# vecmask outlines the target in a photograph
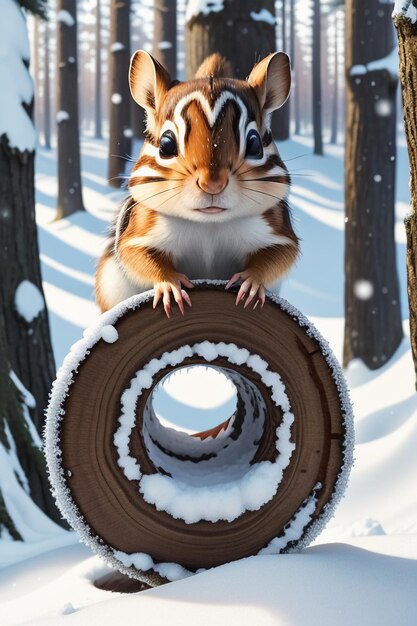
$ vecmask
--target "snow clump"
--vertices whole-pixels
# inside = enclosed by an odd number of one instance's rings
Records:
[[[15,296],[15,307],[19,315],[25,319],[30,324],[40,313],[45,307],[44,299],[38,287],[28,280],[23,280],[16,289]]]
[[[250,17],[255,21],[262,21],[274,26],[275,26],[276,22],[276,19],[268,9],[264,8],[263,8],[258,12],[253,11],[250,13]]]
[[[60,22],[64,24],[69,27],[71,27],[75,25],[75,21],[73,16],[66,10],[61,10],[57,13],[56,18],[57,22]]]
[[[59,124],[70,119],[70,117],[67,111],[59,110],[56,115],[56,120],[58,124]]]

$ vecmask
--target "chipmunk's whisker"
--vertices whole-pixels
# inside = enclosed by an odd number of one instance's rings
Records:
[[[169,188],[169,189],[158,192],[140,200],[139,202],[142,203],[147,201],[157,196],[182,187],[182,185],[178,186],[177,186]]]
[[[304,153],[297,156],[292,157],[288,159],[284,159],[286,160],[284,162],[286,163],[293,160],[297,160],[296,159],[311,155],[311,152],[307,152],[309,153]]]
[[[171,200],[175,197],[181,194],[181,191],[174,194],[163,202],[159,204],[157,208],[160,208],[162,205]]]
[[[252,198],[246,194],[242,192],[241,192],[243,196],[247,198],[252,202],[254,202],[258,204],[262,204],[260,202]]]
[[[282,196],[276,196],[272,194],[254,189],[245,187],[243,187],[245,189],[249,191],[272,197],[276,199],[277,200],[282,200]],[[242,185],[240,186],[242,187]]]
[[[240,173],[239,176],[240,177],[247,173],[259,168],[259,167],[263,167],[258,165],[256,166],[255,166],[246,170],[245,171]]]

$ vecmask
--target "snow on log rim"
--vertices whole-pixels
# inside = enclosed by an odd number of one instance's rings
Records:
[[[83,542],[110,564],[123,573],[153,586],[161,583],[160,574],[140,572],[133,567],[124,565],[115,557],[113,549],[103,543],[102,539],[94,533],[76,506],[66,482],[65,470],[62,465],[62,452],[60,448],[60,432],[61,422],[65,413],[63,406],[80,364],[89,354],[94,345],[101,339],[103,327],[115,324],[123,315],[138,308],[153,298],[154,290],[148,291],[131,297],[100,316],[96,324],[84,331],[84,338],[74,344],[58,372],[50,394],[50,399],[46,414],[46,420],[44,434],[45,444],[44,448],[53,495],[62,514],[79,534]],[[353,462],[354,434],[352,409],[347,386],[342,370],[329,345],[312,323],[295,307],[269,290],[266,291],[267,298],[276,304],[299,324],[311,338],[317,342],[332,374],[339,396],[345,434],[343,440],[343,461],[332,493],[320,514],[309,526],[295,546],[285,550],[288,552],[297,551],[309,545],[319,534],[333,515],[336,507],[344,494]],[[193,281],[195,285],[220,286],[227,284],[225,280],[209,280],[202,279]]]
[[[166,352],[147,363],[135,375],[121,397],[122,412],[119,418],[119,426],[114,436],[114,442],[118,452],[118,463],[128,480],[140,480],[139,490],[146,502],[153,504],[156,508],[190,524],[203,520],[214,522],[221,520],[231,522],[248,511],[258,510],[273,498],[278,489],[295,447],[295,443],[291,439],[291,428],[295,417],[290,411],[290,403],[282,379],[278,373],[272,371],[264,359],[235,344],[205,341],[191,345],[185,345],[170,352]],[[218,357],[224,357],[228,362],[239,365],[245,363],[260,376],[262,382],[270,391],[273,403],[283,411],[283,421],[276,430],[276,447],[278,455],[275,461],[266,461],[250,464],[256,449],[252,450],[247,459],[242,459],[242,451],[231,460],[231,454],[246,435],[242,425],[242,433],[235,441],[227,438],[222,447],[227,448],[229,461],[240,465],[240,476],[230,480],[224,469],[224,479],[218,483],[193,485],[180,478],[171,469],[170,476],[155,474],[143,476],[138,462],[130,453],[130,437],[136,422],[136,403],[143,390],[151,388],[156,374],[168,365],[179,367],[187,358],[197,355],[209,363]],[[196,444],[204,448],[214,440],[210,438],[199,442],[185,434],[184,438],[195,448]],[[248,422],[250,409],[246,408],[244,424]],[[215,467],[215,461],[220,462],[217,453],[211,463]],[[206,471],[213,471],[209,461],[206,465]],[[257,433],[254,440],[259,440],[261,433]],[[169,439],[161,444],[169,446]],[[168,432],[173,429],[162,429]]]

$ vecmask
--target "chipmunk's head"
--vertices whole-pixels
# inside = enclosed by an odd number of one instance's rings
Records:
[[[229,64],[217,53],[204,61],[193,80],[185,82],[173,82],[165,69],[145,51],[137,51],[132,57],[129,77],[132,96],[147,112],[147,137],[141,154],[133,169],[129,184],[130,192],[135,200],[148,208],[159,212],[194,221],[217,222],[261,213],[279,203],[288,194],[289,176],[272,139],[270,128],[271,113],[284,104],[289,94],[291,81],[289,57],[282,52],[269,55],[255,66],[246,81],[228,78]]]

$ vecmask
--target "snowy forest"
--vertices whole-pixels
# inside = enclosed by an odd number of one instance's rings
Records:
[[[417,101],[417,2],[410,0],[67,0],[0,0],[0,624],[81,624],[147,621],[151,624],[251,624],[413,626],[417,613],[417,497],[414,480],[417,474]],[[193,79],[205,59],[216,52],[225,58],[234,78],[251,85],[252,68],[271,53],[286,52],[292,77],[288,100],[271,113],[270,134],[291,180],[287,202],[301,252],[290,271],[271,289],[307,317],[324,337],[343,370],[352,403],[355,434],[354,463],[346,490],[332,517],[309,547],[277,554],[253,551],[245,558],[214,567],[185,568],[175,562],[162,563],[163,584],[114,582],[112,566],[79,540],[77,522],[67,521],[55,503],[56,485],[51,488],[44,452],[46,413],[52,385],[71,349],[74,356],[82,338],[88,341],[101,313],[94,296],[96,268],[108,248],[112,222],[124,204],[141,150],[153,141],[150,114],[135,102],[129,65],[134,51],[143,50],[155,60],[155,77],[163,76],[160,63],[176,86]],[[190,369],[186,377],[179,374],[158,387],[152,401],[160,423],[193,436],[220,431],[236,402],[236,387],[212,368],[204,374]],[[147,571],[156,565],[149,556],[140,552],[135,568]],[[113,345],[112,321],[97,336]],[[197,428],[192,420],[197,411],[202,420]],[[86,451],[80,438],[80,457]]]

